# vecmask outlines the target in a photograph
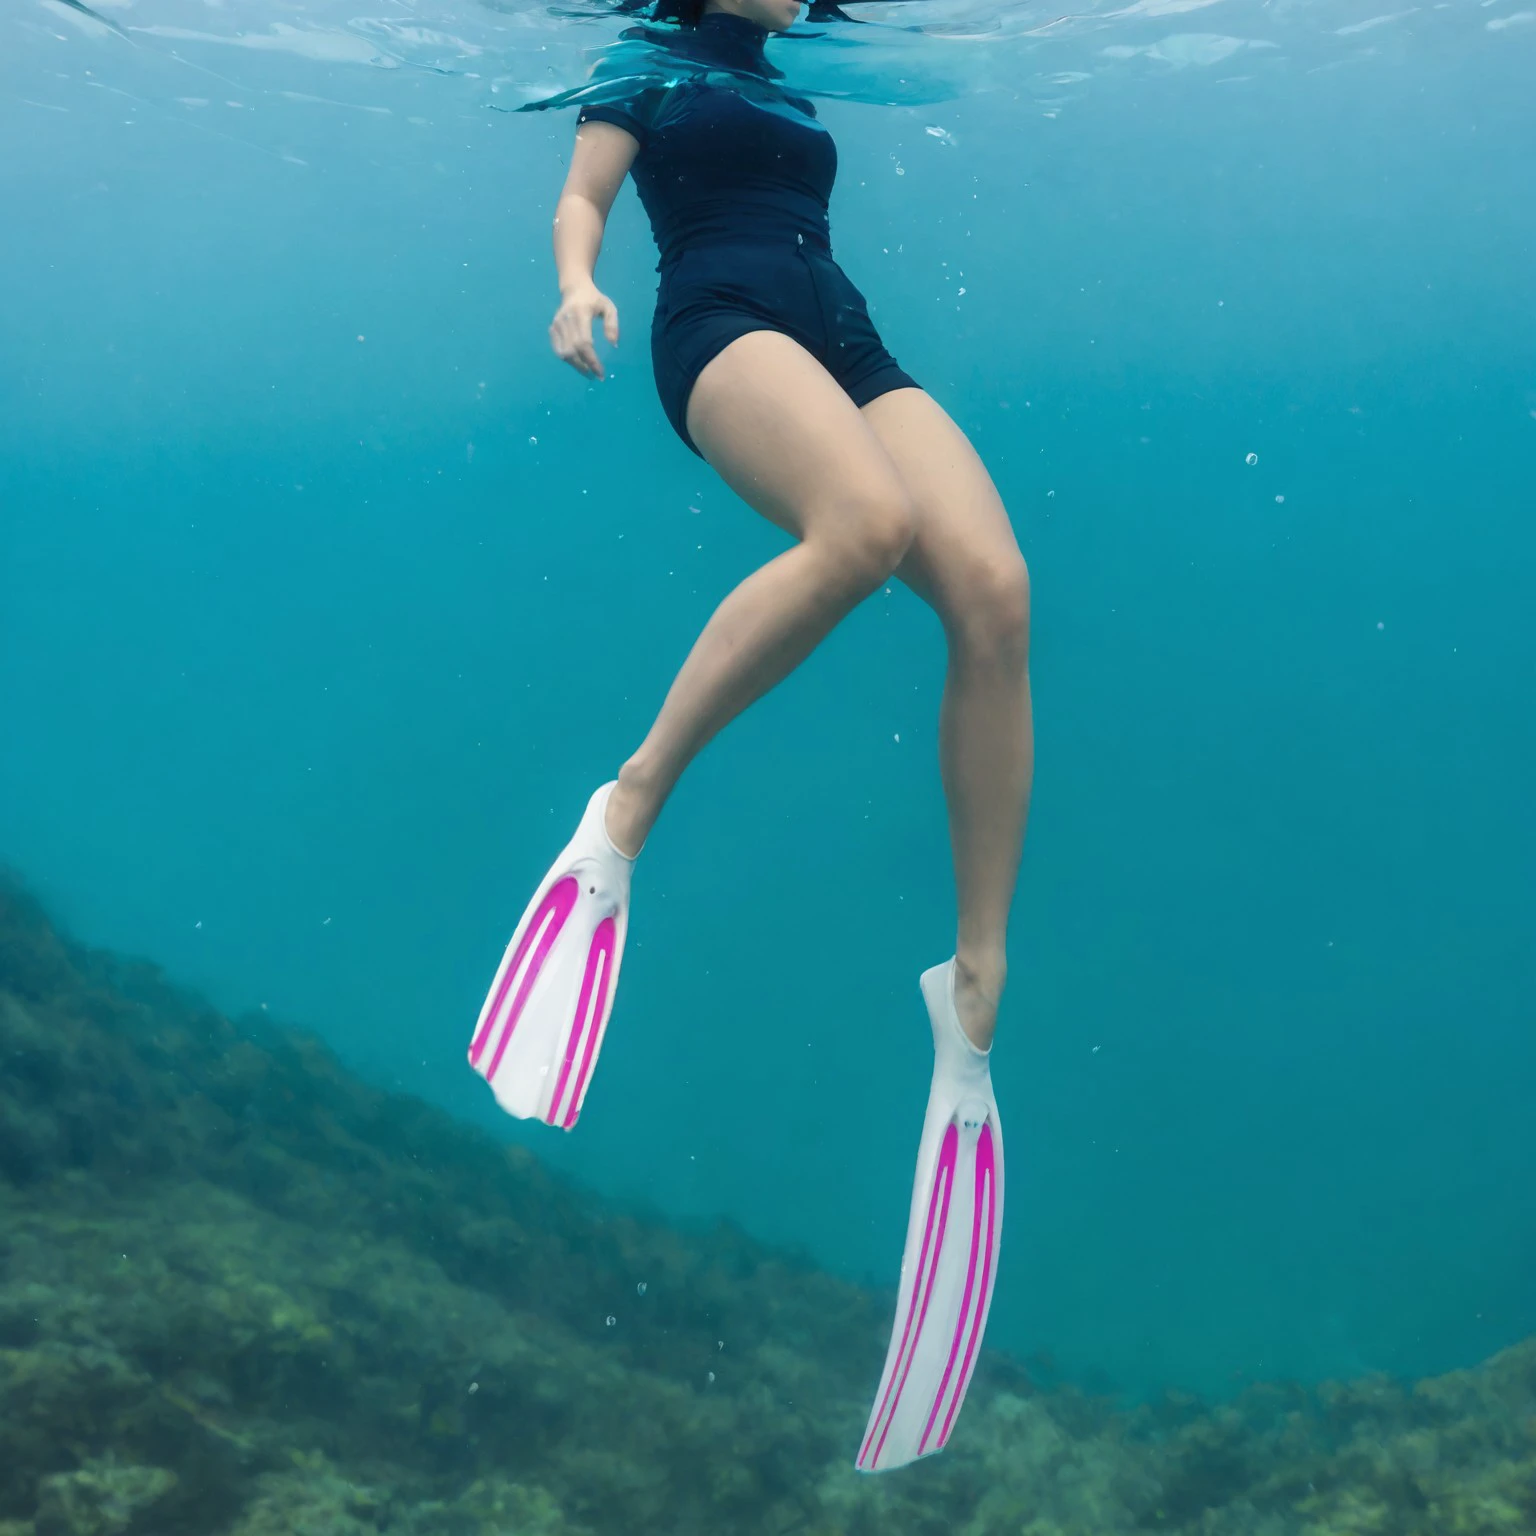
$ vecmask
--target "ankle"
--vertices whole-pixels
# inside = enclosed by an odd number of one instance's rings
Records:
[[[1007,961],[1005,953],[999,950],[974,950],[960,945],[955,956],[956,989],[976,992],[995,1009],[999,1004],[1007,980]]]
[[[983,1052],[990,1050],[995,1032],[999,1003],[1006,976],[1006,960],[1001,956],[973,956],[956,953],[954,997],[957,1016],[963,1032],[974,1047]]]
[[[659,813],[660,803],[653,780],[639,760],[631,758],[620,770],[615,787],[609,797],[605,817],[605,826],[609,839],[621,853],[630,858],[636,857],[641,850]]]

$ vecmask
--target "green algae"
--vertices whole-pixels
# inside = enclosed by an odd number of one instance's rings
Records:
[[[1536,1529],[1536,1341],[1521,1343],[1478,1368],[1415,1384],[1370,1377],[1311,1389],[1266,1383],[1220,1406],[1180,1398],[1130,1411],[1067,1388],[1041,1392],[1017,1363],[989,1355],[949,1452],[897,1475],[862,1479],[849,1467],[883,1354],[890,1299],[829,1278],[724,1226],[692,1235],[611,1207],[427,1105],[359,1083],[314,1038],[227,1019],[143,966],[67,943],[19,892],[0,892],[0,1536],[365,1536],[721,1536],[1134,1536],[1527,1536]]]

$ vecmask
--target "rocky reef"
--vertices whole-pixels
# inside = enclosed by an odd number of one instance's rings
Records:
[[[724,1226],[690,1235],[608,1205],[426,1104],[359,1083],[312,1037],[224,1017],[150,968],[67,942],[14,886],[0,886],[0,1536],[1039,1536],[1514,1536],[1536,1532],[1536,1339],[1471,1370],[1415,1384],[1376,1378],[1320,1386],[1263,1385],[1222,1406],[1173,1397],[1129,1411],[1069,1389],[1040,1390],[1016,1362],[987,1356],[949,1452],[896,1474],[865,1480],[850,1467],[881,1360],[892,1299],[829,1278]]]

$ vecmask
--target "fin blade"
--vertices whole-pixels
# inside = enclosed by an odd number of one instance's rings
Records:
[[[917,1451],[920,1456],[944,1448],[966,1394],[991,1303],[999,1229],[998,1222],[999,1193],[996,1150],[991,1122],[982,1126],[977,1144],[972,1205],[972,1232],[964,1295],[944,1372]],[[950,1401],[937,1440],[929,1443],[948,1392]],[[954,1375],[958,1359],[959,1375]],[[964,1355],[960,1358],[963,1339]]]
[[[946,1132],[930,1186],[917,1265],[911,1272],[911,1286],[903,1284],[898,1307],[899,1343],[895,1326],[880,1389],[857,1462],[859,1470],[877,1471],[893,1423],[898,1412],[926,1322],[948,1224],[958,1146],[958,1130],[952,1123]],[[903,1268],[904,1283],[908,1267],[904,1257]]]
[[[597,924],[587,949],[587,957],[571,1023],[566,1033],[560,1073],[545,1118],[548,1123],[570,1131],[577,1121],[609,1017],[615,992],[623,938],[615,916],[606,916]]]
[[[596,948],[596,934],[604,916],[582,890],[567,920],[548,942],[536,975],[530,964],[524,966],[523,979],[503,1013],[506,1023],[494,1038],[494,1047],[482,1055],[481,1071],[503,1109],[517,1117],[556,1123],[553,1106],[557,1087],[565,1080],[561,1064],[579,1044],[576,1038],[583,1022],[583,984]]]
[[[482,1008],[468,1054],[469,1062],[488,1082],[493,1077],[537,981],[576,904],[580,889],[573,875],[564,875],[537,893],[510,940]]]
[[[886,1365],[855,1467],[862,1472],[889,1471],[944,1448],[964,1400],[976,1364],[995,1285],[1002,1218],[1002,1139],[994,1109],[974,1129],[959,1111],[942,1121],[942,1140],[926,1181],[921,1160],[903,1261],[902,1284]]]
[[[632,859],[616,850],[605,830],[605,808],[614,785],[609,782],[593,794],[573,837],[539,886],[514,931],[483,1004],[468,1050],[469,1064],[490,1085],[501,1108],[513,1115],[571,1129],[579,1116],[613,1006],[627,927]]]

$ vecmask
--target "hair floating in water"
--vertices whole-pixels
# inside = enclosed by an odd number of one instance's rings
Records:
[[[565,14],[597,14],[644,15],[647,19],[657,22],[672,22],[684,26],[696,26],[703,15],[706,0],[576,0],[566,9]],[[848,15],[835,0],[810,0],[805,19],[811,22],[839,21],[857,24],[857,18]],[[866,4],[896,3],[896,0],[859,0]]]

